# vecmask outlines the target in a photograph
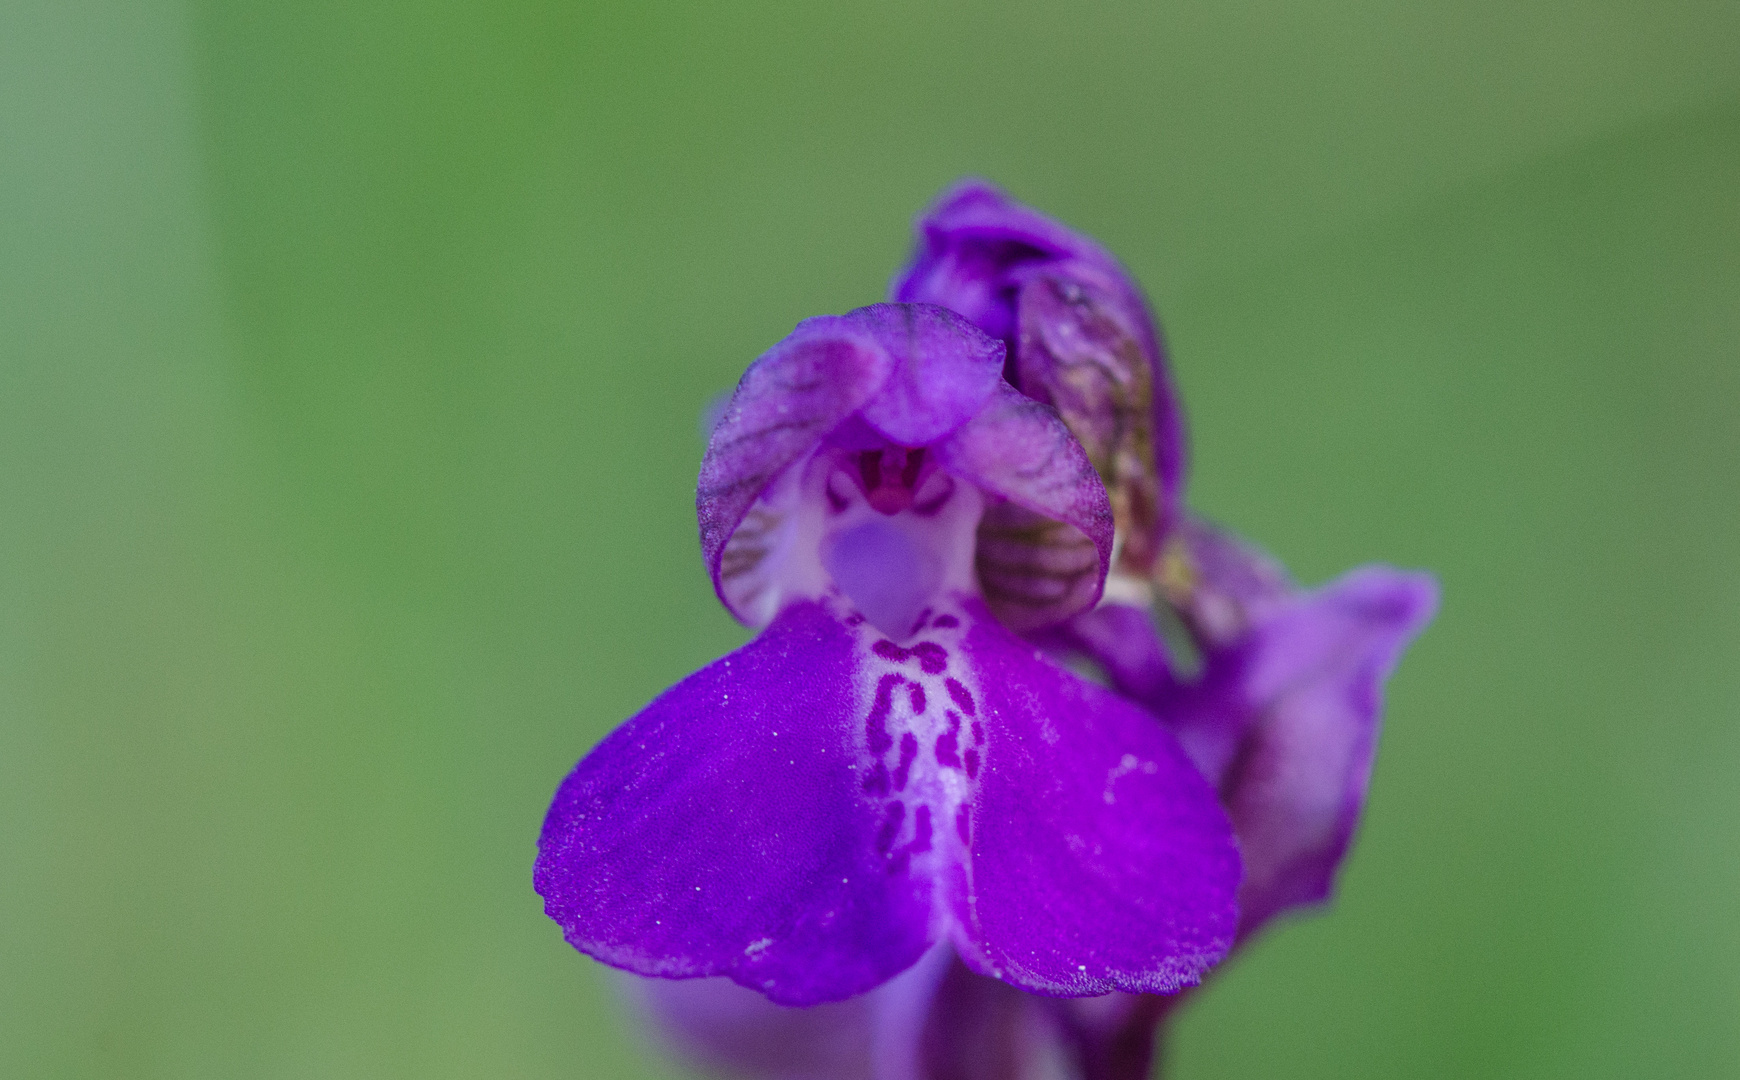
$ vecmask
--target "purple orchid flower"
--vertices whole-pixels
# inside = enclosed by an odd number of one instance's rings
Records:
[[[1244,944],[1277,914],[1328,899],[1363,806],[1382,714],[1382,688],[1405,646],[1433,616],[1437,591],[1430,576],[1367,565],[1318,590],[1299,590],[1274,560],[1182,510],[1183,430],[1153,320],[1139,290],[1104,249],[978,181],[947,192],[919,223],[918,252],[890,289],[895,298],[949,306],[1006,343],[1008,381],[1058,410],[1108,488],[1116,522],[1116,552],[1104,603],[1064,621],[1024,630],[1053,655],[1094,666],[1111,688],[1150,711],[1150,723],[1176,735],[1229,812],[1244,862],[1237,944]],[[864,1077],[868,1080],[1125,1080],[1150,1074],[1156,1029],[1181,997],[1119,992],[1092,998],[1046,998],[984,976],[940,949],[910,973],[861,998],[812,1010],[783,1009],[720,981],[640,984],[641,1000],[679,1049],[697,1061],[775,1080]],[[1157,616],[1181,625],[1197,664],[1184,673],[1157,631]]]
[[[1175,737],[1136,705],[1065,670],[1016,634],[1068,618],[1096,603],[1112,556],[1110,500],[1093,466],[1057,414],[1004,382],[1004,346],[943,307],[885,303],[804,323],[749,368],[711,437],[696,496],[704,556],[724,605],[761,633],[747,645],[677,684],[603,741],[562,783],[543,826],[534,880],[548,911],[577,949],[636,974],[679,979],[722,975],[783,1005],[816,1005],[867,992],[931,957],[953,957],[977,975],[1051,996],[1173,992],[1196,982],[1232,943],[1240,867],[1226,813]]]

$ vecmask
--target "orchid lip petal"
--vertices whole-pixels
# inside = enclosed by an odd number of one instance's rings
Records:
[[[1174,741],[1138,709],[1048,663],[993,620],[980,602],[964,596],[927,613],[918,636],[896,644],[839,601],[792,604],[753,642],[668,691],[583,760],[557,793],[541,839],[535,883],[571,943],[601,960],[642,974],[681,978],[722,974],[788,1005],[840,1000],[884,982],[947,939],[978,969],[1051,996],[1095,994],[1117,989],[1166,993],[1193,982],[1230,946],[1239,865],[1227,818]]]

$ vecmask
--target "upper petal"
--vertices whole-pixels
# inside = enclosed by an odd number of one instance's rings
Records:
[[[896,445],[916,448],[934,443],[970,420],[1002,382],[1005,349],[997,340],[988,337],[956,313],[935,305],[888,303],[859,308],[846,317],[877,341],[893,361],[889,377],[877,394],[863,408],[863,418],[877,432]]]
[[[793,333],[750,365],[712,432],[697,483],[696,505],[703,556],[721,599],[734,614],[741,614],[721,579],[726,547],[761,494],[794,463],[808,455],[826,434],[870,399],[886,383],[893,361],[879,343],[847,317],[826,316],[804,321]],[[768,554],[768,546],[747,545],[734,561],[750,568]],[[771,534],[779,522],[757,523]]]
[[[1176,461],[1161,467],[1156,455],[1156,418],[1176,416],[1170,403],[1156,413],[1155,393],[1170,393],[1164,383],[1156,387],[1157,362],[1147,348],[1147,311],[1119,292],[1083,279],[1090,278],[1068,265],[1028,274],[1017,296],[1016,384],[1027,395],[1053,406],[1082,445],[1110,493],[1121,541],[1120,568],[1142,577],[1153,567],[1162,535],[1174,516],[1171,501],[1177,488]]]
[[[967,422],[994,393],[1001,380],[1004,348],[955,314],[931,305],[877,304],[840,316],[811,318],[749,367],[714,430],[699,475],[696,499],[703,555],[721,600],[740,620],[762,624],[778,610],[756,602],[767,587],[765,569],[790,539],[794,490],[780,495],[775,489],[794,486],[793,470],[827,439],[921,448],[943,438]]]
[[[1072,260],[1115,268],[1115,260],[1090,239],[1013,200],[995,186],[978,179],[965,179],[943,193],[916,223],[917,243],[909,265],[891,282],[891,296],[898,301],[936,303],[961,313],[993,336],[1013,341],[1015,328],[1014,309],[1015,275],[1020,269]]]

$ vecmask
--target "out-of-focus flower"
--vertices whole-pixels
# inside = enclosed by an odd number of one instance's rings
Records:
[[[1194,983],[1231,945],[1240,868],[1226,813],[1175,737],[1136,705],[1067,671],[1015,634],[1071,617],[1097,601],[1112,554],[1113,516],[1097,472],[1057,414],[1004,382],[1004,347],[953,312],[923,304],[883,304],[806,322],[749,368],[711,437],[696,496],[703,552],[722,602],[760,632],[752,642],[673,687],[601,743],[562,783],[544,824],[534,881],[574,947],[633,973],[679,979],[723,975],[784,1005],[813,1005],[859,995],[934,957],[883,997],[914,994],[952,958],[980,977],[1054,996],[1173,992]]]
[[[945,195],[920,221],[915,259],[890,288],[897,299],[947,305],[1007,344],[1009,381],[1033,399],[1050,404],[1081,443],[1108,488],[1116,520],[1116,554],[1103,603],[1062,622],[1024,628],[1028,637],[1056,655],[1092,665],[1119,694],[1146,707],[1152,724],[1175,734],[1230,813],[1243,859],[1238,940],[1242,944],[1277,913],[1327,899],[1362,810],[1381,720],[1383,685],[1403,650],[1435,612],[1436,588],[1430,576],[1367,565],[1318,590],[1300,590],[1271,558],[1182,509],[1183,429],[1152,317],[1133,281],[1101,247],[979,182],[966,182]],[[1180,998],[1126,993],[1075,999],[1041,997],[981,976],[940,949],[914,974],[824,1014],[780,1009],[717,981],[643,986],[651,1011],[691,1057],[775,1080],[860,1076],[882,1080],[1128,1080],[1149,1075],[1155,1030]],[[1157,627],[1164,620],[1181,629],[1185,656],[1168,649]],[[731,1040],[720,1040],[704,1019],[732,1009]],[[740,1051],[778,1043],[783,1058],[756,1061]]]

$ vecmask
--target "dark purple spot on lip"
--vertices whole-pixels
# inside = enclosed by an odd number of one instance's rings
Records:
[[[968,716],[976,716],[976,704],[972,696],[965,686],[955,679],[950,678],[945,681],[945,688],[956,705]]]
[[[923,686],[915,682],[909,685],[909,692],[912,711],[914,715],[921,715],[925,712],[927,701]]]
[[[870,713],[866,719],[866,727],[869,750],[872,754],[879,756],[892,746],[893,742],[886,728],[886,720],[892,710],[892,695],[894,687],[906,681],[901,675],[890,673],[882,676],[878,683]]]
[[[908,633],[909,634],[915,634],[924,627],[933,610],[927,607],[921,611]]]
[[[935,747],[936,758],[940,766],[954,768],[960,768],[962,763],[958,750],[957,735],[956,731],[950,731],[938,737]]]
[[[864,782],[864,790],[868,793],[875,795],[884,795],[888,792],[890,785],[890,780],[888,772],[884,763],[878,760]]]
[[[931,625],[935,628],[952,628],[959,625],[959,621],[955,616],[948,614],[944,614],[937,617]]]
[[[980,758],[979,752],[975,749],[969,748],[964,754],[966,771],[969,777],[976,777],[979,766]]]
[[[887,639],[878,640],[871,648],[876,655],[897,663],[910,658],[917,658],[924,672],[934,674],[940,673],[946,669],[948,653],[941,646],[933,642],[920,642],[909,648],[904,648]]]
[[[856,627],[866,622],[864,614],[853,612],[845,620],[845,625],[850,628]]]
[[[910,731],[903,734],[900,741],[900,754],[898,764],[894,772],[893,785],[895,790],[903,790],[908,780],[910,768],[917,754],[918,745],[915,735]]]
[[[970,844],[970,806],[964,802],[957,810],[955,823],[957,832],[963,844]]]
[[[915,817],[915,836],[913,840],[908,846],[907,850],[911,855],[930,851],[932,838],[930,806],[922,804],[916,808]]]
[[[972,725],[972,735],[975,745],[983,745],[984,741],[984,732],[982,724],[976,720]]]
[[[887,804],[884,820],[878,832],[876,846],[879,853],[886,854],[890,851],[904,821],[905,807],[899,800]]]
[[[919,660],[923,671],[932,674],[940,673],[946,669],[948,653],[940,645],[927,641],[918,643],[907,651]]]

